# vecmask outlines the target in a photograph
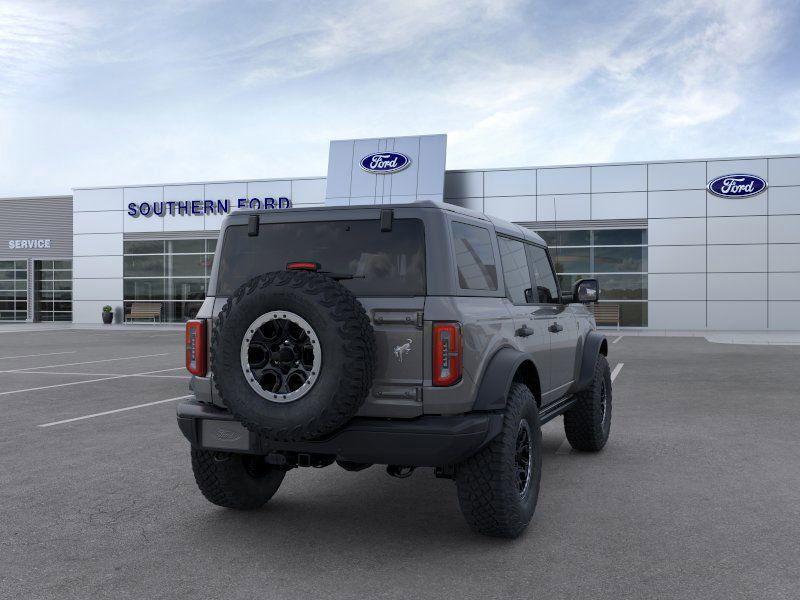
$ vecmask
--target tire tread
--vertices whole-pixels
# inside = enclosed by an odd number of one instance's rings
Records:
[[[233,455],[226,461],[218,461],[215,456],[216,452],[197,448],[193,448],[191,452],[192,467],[196,483],[204,497],[212,503],[223,507],[240,510],[253,510],[261,507],[272,497],[282,481],[284,473],[277,471],[271,473],[261,482],[246,482],[248,475],[241,463],[241,456]]]
[[[303,271],[276,271],[257,276],[239,287],[228,300],[216,319],[211,342],[211,362],[216,382],[221,376],[214,368],[221,363],[221,355],[226,349],[222,348],[222,334],[234,308],[248,296],[266,287],[288,287],[299,291],[326,309],[337,324],[337,333],[342,342],[342,352],[347,365],[347,377],[340,377],[335,397],[336,401],[316,415],[290,428],[277,428],[262,422],[256,422],[236,401],[230,402],[218,385],[215,389],[223,402],[237,419],[249,429],[270,440],[283,441],[293,441],[313,439],[332,432],[353,417],[363,403],[371,388],[376,366],[376,344],[373,329],[364,307],[350,291],[336,281],[322,274]]]
[[[515,538],[526,528],[535,509],[541,472],[540,431],[538,420],[538,410],[533,395],[527,387],[520,383],[514,383],[510,390],[501,433],[484,448],[457,466],[456,477],[458,497],[462,512],[470,527],[477,532],[488,536]],[[509,452],[514,453],[519,422],[526,413],[530,421],[531,434],[534,438],[534,479],[531,483],[530,498],[531,505],[525,506],[519,500],[519,495],[513,478],[509,479],[508,464]]]
[[[608,362],[605,356],[599,353],[594,366],[592,381],[590,387],[579,393],[577,403],[564,414],[564,426],[566,437],[573,449],[586,452],[597,452],[603,448],[609,436],[612,404],[610,373]],[[607,429],[603,427],[602,418],[602,410],[600,404],[600,390],[604,379],[606,383],[607,397],[607,418],[609,422]]]

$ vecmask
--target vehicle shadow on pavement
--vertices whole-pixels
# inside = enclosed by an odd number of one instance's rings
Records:
[[[345,538],[350,553],[372,552],[377,538],[381,540],[382,553],[394,547],[398,551],[413,547],[415,554],[434,553],[453,546],[483,544],[491,546],[514,544],[513,541],[485,537],[472,532],[465,523],[459,509],[455,483],[449,480],[435,478],[431,468],[419,468],[408,479],[398,480],[387,476],[384,466],[377,465],[356,473],[345,472],[334,465],[321,470],[307,469],[289,471],[277,495],[262,510],[238,512],[201,504],[193,507],[192,532],[201,540],[214,539],[218,545],[240,548],[244,537],[257,552],[286,551],[287,545],[317,548],[321,556],[340,551]],[[564,438],[560,422],[544,431],[542,447],[545,463],[552,460]],[[536,514],[531,527],[521,539],[535,535]],[[297,544],[297,539],[304,539],[307,543]]]
[[[370,552],[378,538],[392,547],[413,546],[416,554],[435,551],[453,544],[495,543],[499,541],[473,534],[464,522],[459,510],[454,481],[435,479],[432,469],[419,469],[407,480],[395,480],[386,475],[382,466],[374,466],[364,472],[350,473],[331,467],[322,472],[289,472],[284,486],[264,508],[251,512],[236,512],[210,507],[195,514],[193,527],[198,536],[205,539],[210,536],[220,544],[231,544],[232,549],[240,545],[242,536],[253,539],[253,549],[285,549],[288,540],[306,539],[303,548],[317,548],[321,554],[341,551],[343,538],[348,540],[348,553]]]

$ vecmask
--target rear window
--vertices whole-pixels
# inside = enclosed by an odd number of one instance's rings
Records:
[[[228,227],[225,232],[217,279],[217,294],[223,296],[232,294],[239,286],[251,278],[267,272],[285,270],[288,262],[309,261],[320,263],[321,270],[339,274],[353,274],[355,279],[343,279],[339,282],[358,296],[413,296],[425,294],[425,252],[424,225],[419,219],[394,219],[391,232],[381,232],[379,220],[363,220],[260,224],[259,236],[249,237],[245,225]]]

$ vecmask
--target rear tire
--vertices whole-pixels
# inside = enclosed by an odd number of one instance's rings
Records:
[[[607,442],[610,432],[612,409],[612,386],[609,366],[605,356],[598,354],[590,387],[578,394],[578,402],[564,414],[564,426],[567,440],[574,449],[587,452],[596,452],[601,450]]]
[[[203,495],[212,503],[227,508],[241,510],[253,510],[261,507],[277,492],[286,472],[264,463],[263,457],[205,450],[194,447],[191,451],[192,466],[196,482]]]
[[[501,433],[484,448],[458,466],[456,472],[456,483],[461,510],[470,527],[478,533],[496,537],[515,538],[523,532],[533,515],[537,503],[541,472],[541,434],[536,401],[529,388],[519,383],[513,383],[509,394]],[[525,469],[525,461],[520,459],[526,452],[529,469]]]

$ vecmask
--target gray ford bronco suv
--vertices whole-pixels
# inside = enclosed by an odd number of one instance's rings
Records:
[[[597,280],[581,279],[569,293],[560,289],[546,245],[540,237],[522,227],[455,206],[429,202],[411,204],[237,212],[224,219],[206,298],[196,318],[186,325],[186,356],[194,399],[178,405],[178,427],[191,444],[192,469],[201,492],[212,503],[237,510],[262,507],[275,493],[291,468],[337,465],[354,472],[381,463],[393,477],[406,477],[417,467],[433,467],[436,476],[454,479],[462,513],[475,532],[513,538],[524,530],[535,511],[541,476],[541,426],[562,413],[568,442],[579,451],[600,451],[609,437],[612,402],[607,343],[584,304],[599,300]]]

